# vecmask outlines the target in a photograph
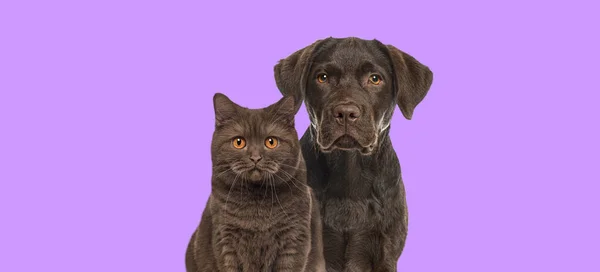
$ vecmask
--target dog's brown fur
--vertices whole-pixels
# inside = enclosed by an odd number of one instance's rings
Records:
[[[400,166],[389,136],[390,121],[396,104],[406,119],[411,119],[415,108],[424,98],[432,84],[433,74],[428,68],[409,55],[392,46],[383,44],[378,41],[353,38],[336,39],[328,38],[301,49],[279,62],[275,67],[275,79],[280,90],[284,95],[295,97],[297,109],[305,102],[311,124],[301,140],[303,155],[307,163],[309,185],[315,190],[323,218],[323,237],[327,271],[385,272],[396,271],[396,264],[404,248],[408,227],[408,214]],[[377,84],[371,84],[372,75],[377,75]]]

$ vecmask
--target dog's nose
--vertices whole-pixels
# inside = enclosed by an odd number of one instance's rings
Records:
[[[339,105],[334,108],[334,116],[336,120],[337,121],[341,124],[342,124],[346,121],[353,122],[357,120],[361,115],[360,109],[357,106],[353,105]]]
[[[249,158],[255,163],[258,163],[262,158],[262,156],[258,155],[253,155]]]

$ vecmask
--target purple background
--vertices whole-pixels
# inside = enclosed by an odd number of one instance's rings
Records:
[[[281,98],[273,79],[273,66],[277,61],[320,38],[354,36],[390,43],[416,57],[434,71],[434,85],[409,122],[397,110],[392,125],[392,140],[401,161],[410,212],[410,234],[398,267],[402,271],[600,271],[599,203],[599,78],[598,4],[588,1],[397,1],[363,3],[306,1],[261,3],[209,1],[2,1],[0,8],[0,271],[184,271],[184,253],[190,236],[198,222],[210,189],[210,141],[213,129],[212,94],[223,91],[235,101],[249,107],[263,107]],[[301,109],[296,125],[302,134],[308,123],[306,111]]]

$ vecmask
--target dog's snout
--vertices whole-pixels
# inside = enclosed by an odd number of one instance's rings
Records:
[[[353,105],[339,105],[334,108],[334,110],[333,115],[338,123],[342,124],[348,121],[353,122],[360,118],[361,114],[360,110],[357,106]]]

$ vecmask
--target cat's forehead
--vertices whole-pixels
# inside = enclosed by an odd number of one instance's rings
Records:
[[[258,131],[263,132],[269,131],[277,128],[282,125],[282,120],[277,115],[269,114],[268,112],[259,110],[255,110],[250,114],[248,114],[248,122],[247,124],[251,127],[258,129]]]
[[[241,114],[240,118],[244,120],[247,124],[254,126],[260,125],[264,122],[263,121],[267,119],[268,115],[261,109],[245,109],[245,111]]]
[[[284,130],[288,130],[286,122],[283,118],[264,109],[245,109],[240,111],[237,117],[233,121],[230,128],[238,132],[242,132],[256,134],[267,134],[276,131]]]

